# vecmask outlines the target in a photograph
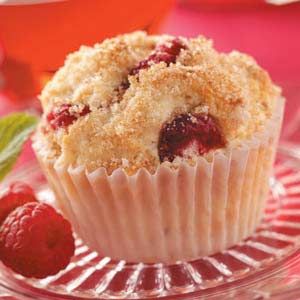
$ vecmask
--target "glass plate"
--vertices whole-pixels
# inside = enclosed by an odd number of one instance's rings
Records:
[[[254,235],[235,246],[221,253],[189,262],[179,262],[173,265],[156,264],[148,265],[142,263],[134,264],[129,264],[124,261],[113,261],[107,257],[99,257],[96,252],[91,251],[77,237],[75,255],[67,268],[56,275],[42,280],[28,279],[14,273],[0,264],[0,287],[10,295],[14,295],[16,299],[155,299],[159,298],[170,299],[265,299],[272,296],[272,299],[297,299],[300,293],[300,166],[299,153],[290,148],[282,148],[277,156],[274,175],[270,180],[270,192],[263,222]],[[35,160],[24,165],[7,179],[4,186],[13,180],[22,180],[33,185],[42,201],[53,203],[54,196],[48,187]]]

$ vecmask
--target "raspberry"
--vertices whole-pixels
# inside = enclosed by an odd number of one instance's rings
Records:
[[[157,64],[155,63],[165,62],[168,66],[171,63],[175,63],[176,61],[176,56],[173,55],[166,52],[157,52],[149,57],[149,62]]]
[[[69,109],[77,107],[74,105],[68,104],[64,104],[47,114],[47,120],[52,128],[53,129],[55,130],[62,127],[64,128],[67,127],[77,120],[80,116],[84,116],[90,112],[90,110],[88,106],[84,106],[84,108],[78,113],[73,112]]]
[[[156,64],[161,62],[165,62],[168,66],[171,63],[175,63],[177,57],[182,49],[186,49],[186,47],[179,38],[175,38],[167,44],[158,45],[156,48],[154,53],[144,60],[140,61],[136,67],[131,70],[129,74],[134,75],[138,74],[141,69],[145,69],[150,67],[152,64]]]
[[[59,214],[48,204],[32,202],[18,208],[13,211],[5,220],[0,229],[0,258],[5,265],[20,274],[26,277],[44,278],[55,274],[66,267],[74,253],[75,248],[70,223]]]
[[[26,203],[31,202],[37,202],[37,200],[31,187],[24,183],[20,182],[15,182],[10,185],[9,189],[0,199],[0,225],[2,224],[5,219],[9,214],[11,212],[18,207],[21,206]]]
[[[211,115],[197,114],[181,114],[176,117],[170,122],[164,124],[160,132],[158,148],[159,156],[161,162],[166,161],[166,160],[172,162],[176,156],[187,157],[193,155],[202,155],[210,151],[210,150],[220,148],[225,146],[225,141],[216,120]]]
[[[132,69],[129,73],[129,75],[137,75],[141,69],[145,69],[149,67],[150,66],[151,56],[150,54],[149,58],[146,59],[139,62],[137,66]]]
[[[176,57],[177,56],[178,56],[181,50],[182,49],[186,49],[186,45],[184,45],[182,41],[178,38],[174,38],[169,44],[162,44],[157,46],[156,51],[159,52],[167,53]]]

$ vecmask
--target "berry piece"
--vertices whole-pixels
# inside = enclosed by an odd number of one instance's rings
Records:
[[[123,97],[123,96],[126,91],[130,86],[130,83],[127,78],[121,82],[117,88],[115,88],[116,96],[115,101],[120,102],[122,101]]]
[[[151,56],[150,54],[149,58],[146,59],[139,62],[137,66],[132,69],[129,73],[129,75],[136,75],[138,74],[140,70],[148,68],[150,66]]]
[[[182,49],[186,49],[186,47],[179,38],[175,38],[166,44],[162,44],[157,46],[154,53],[144,60],[140,61],[137,66],[130,71],[129,75],[134,75],[138,74],[141,69],[145,69],[150,67],[152,64],[156,64],[161,62],[165,62],[168,66],[171,63],[175,63],[177,57]]]
[[[84,106],[82,110],[78,112],[75,112],[76,105],[66,104],[64,104],[50,112],[47,116],[47,120],[52,128],[53,129],[55,130],[59,128],[65,128],[72,124],[74,122],[80,117],[90,113],[90,110],[88,106]]]
[[[130,84],[128,80],[127,79],[123,81],[122,81],[119,87],[119,90],[123,91],[123,92],[127,90],[129,88]]]
[[[74,253],[75,248],[70,223],[59,214],[50,206],[46,204],[32,202],[18,208],[13,211],[5,220],[0,229],[0,259],[5,265],[20,274],[26,277],[44,278],[55,274],[66,267]]]
[[[197,114],[181,114],[176,117],[170,122],[164,124],[160,132],[158,148],[159,156],[161,162],[166,161],[166,160],[172,162],[176,156],[186,157],[190,157],[193,155],[202,155],[213,149],[224,147],[226,143],[218,125],[216,120],[211,115]]]
[[[24,205],[25,203],[32,202],[37,202],[33,189],[28,185],[24,183],[20,182],[13,182],[15,183],[11,184],[8,190],[0,199],[0,225],[4,222],[5,218],[15,209],[20,206]]]
[[[156,48],[156,52],[160,52],[167,53],[176,57],[177,56],[178,56],[181,50],[181,49],[185,49],[187,48],[185,44],[178,38],[174,38],[170,43],[166,44],[162,44],[157,46]]]

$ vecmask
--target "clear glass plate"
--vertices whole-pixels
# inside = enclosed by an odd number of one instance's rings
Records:
[[[271,297],[275,299],[298,299],[300,295],[300,153],[292,148],[282,147],[277,157],[274,174],[270,181],[270,194],[263,222],[252,237],[221,253],[189,262],[179,262],[175,265],[151,264],[128,264],[124,261],[112,261],[107,257],[103,258],[88,249],[78,237],[76,241],[76,253],[68,267],[56,275],[42,280],[28,279],[14,273],[0,264],[0,287],[10,295],[14,295],[18,299],[159,299],[255,299],[265,299]],[[45,181],[38,166],[35,161],[24,165],[10,176],[3,185],[7,185],[11,180],[22,180],[29,183],[35,187],[41,200],[52,203],[54,198]]]

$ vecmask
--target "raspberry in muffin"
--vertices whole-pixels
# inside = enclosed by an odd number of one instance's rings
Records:
[[[35,138],[34,148],[63,209],[91,247],[105,255],[132,261],[156,262],[161,261],[171,262],[180,259],[190,259],[222,250],[250,234],[259,223],[267,190],[268,175],[271,169],[275,147],[280,128],[282,105],[279,88],[273,84],[268,74],[250,57],[236,51],[226,54],[220,53],[213,48],[211,41],[203,37],[193,38],[175,37],[167,35],[151,36],[141,31],[106,40],[92,47],[81,47],[79,51],[69,55],[64,65],[46,86],[40,97],[44,110],[44,114]],[[96,230],[100,233],[96,237],[91,233]],[[234,217],[241,221],[234,224]]]

